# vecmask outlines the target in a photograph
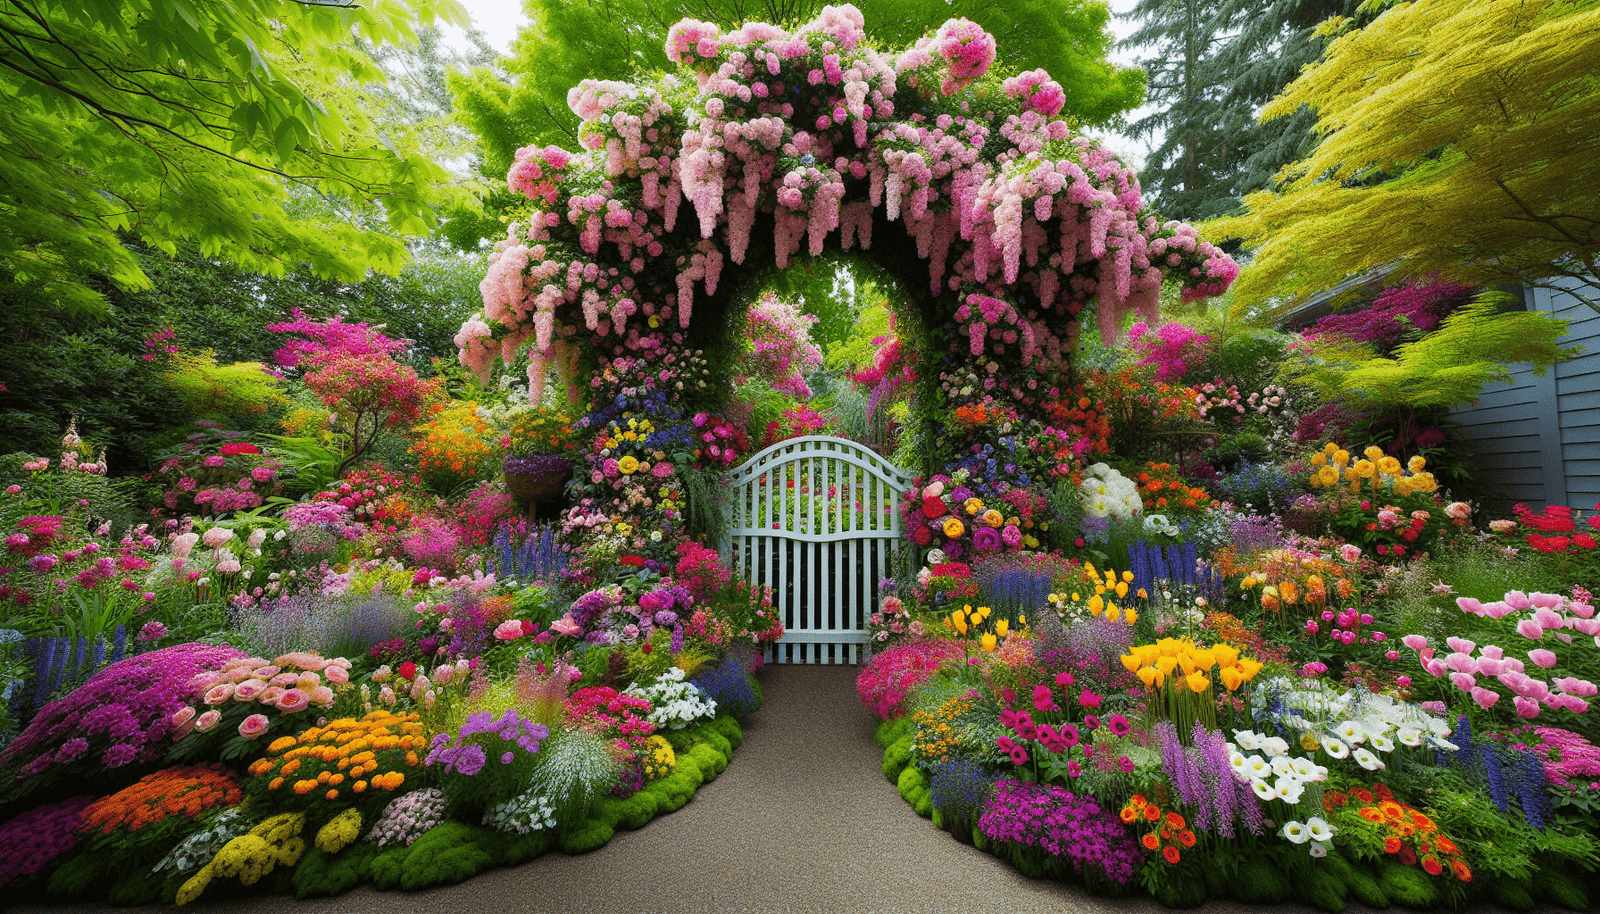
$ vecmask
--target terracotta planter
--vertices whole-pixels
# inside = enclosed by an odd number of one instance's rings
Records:
[[[536,455],[531,457],[507,457],[503,464],[504,479],[508,491],[515,496],[532,500],[546,499],[560,494],[573,473],[570,459],[554,456]]]

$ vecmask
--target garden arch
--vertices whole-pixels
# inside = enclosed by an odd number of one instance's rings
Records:
[[[897,574],[905,548],[898,505],[911,486],[911,477],[868,448],[856,442],[831,436],[807,436],[778,442],[753,455],[730,474],[727,525],[720,552],[732,568],[754,586],[771,588],[774,609],[786,628],[783,640],[770,646],[771,660],[782,663],[859,663],[868,644],[867,622],[876,607],[878,581]]]
[[[667,52],[680,71],[645,85],[587,79],[568,94],[583,152],[525,146],[508,173],[509,187],[528,199],[527,217],[512,224],[481,286],[485,308],[455,337],[463,362],[486,378],[497,358],[510,364],[526,351],[531,392],[537,402],[551,369],[590,398],[585,431],[596,436],[574,481],[579,496],[563,520],[566,531],[600,564],[626,552],[670,564],[675,544],[685,537],[686,491],[673,446],[690,439],[727,382],[707,353],[728,346],[753,279],[799,255],[859,247],[913,290],[923,337],[913,348],[926,464],[993,439],[982,421],[949,422],[955,392],[975,403],[994,389],[1007,416],[1023,421],[1047,415],[1078,338],[1080,313],[1092,309],[1109,341],[1123,312],[1136,307],[1154,321],[1164,278],[1180,281],[1186,299],[1219,294],[1238,271],[1230,259],[1182,223],[1164,223],[1144,209],[1133,173],[1060,117],[1065,92],[1041,70],[1009,76],[991,72],[995,40],[970,20],[953,20],[898,54],[870,46],[859,9],[833,5],[793,32],[756,22],[724,35],[717,26],[686,18],[668,31]],[[1047,461],[1052,474],[1070,463],[1070,449]]]

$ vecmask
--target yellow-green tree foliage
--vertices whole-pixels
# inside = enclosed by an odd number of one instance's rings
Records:
[[[1287,368],[1291,377],[1311,384],[1323,397],[1340,399],[1361,409],[1385,412],[1398,409],[1406,422],[1418,409],[1451,406],[1472,401],[1489,382],[1506,382],[1512,379],[1508,364],[1530,362],[1541,375],[1547,366],[1574,356],[1580,349],[1562,350],[1558,345],[1567,323],[1538,313],[1502,310],[1510,296],[1487,292],[1443,320],[1436,330],[1397,348],[1393,359],[1377,355],[1368,345],[1352,343],[1334,333],[1315,338],[1308,347],[1310,357]]]
[[[1234,285],[1235,307],[1248,307],[1277,296],[1279,305],[1292,305],[1353,275],[1393,264],[1390,281],[1438,275],[1473,286],[1516,281],[1545,286],[1561,277],[1578,279],[1591,306],[1600,305],[1600,155],[1600,0],[1417,0],[1395,5],[1364,28],[1339,36],[1326,52],[1261,113],[1264,120],[1291,114],[1303,103],[1317,110],[1320,143],[1309,157],[1283,170],[1277,189],[1247,196],[1247,214],[1211,222],[1205,232],[1238,238],[1256,249],[1254,261]]]
[[[167,385],[181,396],[197,417],[237,421],[241,414],[258,415],[273,407],[287,403],[282,381],[272,374],[260,362],[243,362],[224,365],[218,364],[212,352],[208,350],[198,353],[182,353],[174,356],[170,368],[164,378]]]

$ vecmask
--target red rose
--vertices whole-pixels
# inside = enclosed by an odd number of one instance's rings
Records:
[[[926,546],[930,544],[932,540],[932,536],[929,530],[925,527],[920,526],[913,529],[912,534],[912,538],[914,543],[920,546]]]
[[[412,661],[406,661],[400,665],[395,674],[400,678],[409,681],[414,680],[417,669],[416,664]]]
[[[922,505],[922,512],[928,519],[934,519],[942,516],[947,512],[947,508],[941,498],[931,496],[923,498]]]

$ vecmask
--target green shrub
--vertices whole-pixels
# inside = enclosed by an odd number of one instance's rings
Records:
[[[1252,904],[1282,904],[1292,896],[1292,887],[1287,876],[1273,859],[1258,857],[1241,862],[1235,885],[1235,897],[1240,901]]]
[[[1385,861],[1380,865],[1378,877],[1381,887],[1391,901],[1407,907],[1421,909],[1434,906],[1439,900],[1439,887],[1433,878],[1419,868],[1410,867],[1391,861]]]
[[[921,817],[930,818],[933,810],[929,779],[925,773],[915,766],[907,766],[900,774],[897,784],[901,797],[906,800]]]
[[[358,842],[335,854],[330,854],[316,847],[309,848],[294,871],[295,898],[302,899],[334,896],[347,892],[369,878],[372,862],[379,852],[375,844]]]
[[[909,733],[888,746],[884,753],[881,770],[886,778],[893,782],[897,781],[903,771],[910,763],[914,737]]]
[[[435,886],[459,883],[496,864],[496,854],[492,849],[503,839],[500,834],[488,829],[451,821],[429,830],[412,845],[412,854],[401,876],[400,885],[407,892]]]
[[[1587,890],[1582,883],[1567,873],[1550,870],[1542,870],[1534,882],[1534,890],[1538,900],[1554,904],[1576,911],[1587,911],[1590,907],[1590,898]]]

